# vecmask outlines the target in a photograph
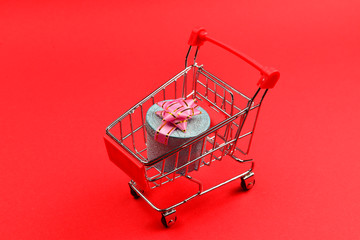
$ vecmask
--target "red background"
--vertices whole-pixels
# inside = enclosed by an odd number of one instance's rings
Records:
[[[359,131],[359,115],[358,105],[360,49],[360,5],[358,1],[267,1],[224,1],[160,1],[151,3],[147,1],[64,1],[0,2],[0,9],[0,216],[0,235],[2,239],[146,239],[159,238],[186,239],[358,239],[360,226]],[[190,31],[197,26],[204,26],[212,36],[248,54],[265,65],[276,67],[281,71],[280,81],[264,102],[252,150],[257,164],[255,171],[257,183],[253,190],[244,194],[236,192],[238,185],[234,183],[188,203],[178,209],[179,220],[172,229],[164,229],[159,220],[160,215],[140,200],[133,200],[128,191],[128,177],[108,160],[102,137],[107,126],[123,112],[182,69]],[[236,72],[236,61],[224,61],[217,55],[208,61],[213,63],[215,72],[228,67]],[[204,46],[203,52],[218,54],[212,48]],[[243,84],[229,79],[231,85]]]

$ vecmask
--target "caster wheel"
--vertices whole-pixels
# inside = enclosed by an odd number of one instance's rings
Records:
[[[136,199],[138,199],[140,197],[137,192],[130,187],[130,194]]]
[[[251,172],[242,178],[241,179],[241,186],[244,191],[248,191],[248,190],[252,189],[255,184],[255,181],[254,174],[255,173]]]
[[[255,180],[254,180],[251,182],[247,184],[246,184],[244,180],[241,181],[241,186],[244,191],[247,191],[251,189],[255,184]]]
[[[162,212],[162,216],[161,221],[163,225],[167,228],[168,228],[174,225],[177,219],[176,212],[176,211],[177,210],[173,209],[167,212],[163,213]]]

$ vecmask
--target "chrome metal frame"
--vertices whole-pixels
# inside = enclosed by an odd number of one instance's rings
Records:
[[[260,108],[267,91],[259,88],[251,98],[237,90],[196,63],[197,49],[194,55],[194,63],[188,67],[188,58],[191,51],[190,46],[185,59],[185,69],[177,74],[123,114],[106,128],[106,134],[126,150],[145,167],[145,178],[151,188],[159,187],[180,177],[184,177],[199,186],[199,190],[194,194],[180,202],[165,208],[160,209],[146,197],[132,179],[128,185],[155,210],[164,213],[172,213],[176,207],[194,198],[205,194],[237,179],[253,179],[253,172],[254,164],[253,159],[245,159],[249,152]],[[191,97],[198,100],[199,104],[207,104],[214,110],[213,114],[218,114],[226,118],[225,119],[201,134],[169,152],[150,161],[147,158],[145,119],[147,109],[158,101],[168,99],[175,99],[181,96],[185,98]],[[197,163],[197,170],[205,166],[209,166],[215,161],[220,161],[226,154],[240,164],[250,163],[249,169],[242,173],[204,191],[202,182],[193,178],[189,170],[189,166]],[[193,146],[201,141],[202,151],[200,155],[192,159],[190,154]],[[188,149],[187,163],[178,167],[179,152]],[[170,171],[165,171],[165,162],[174,155],[176,160],[174,169]],[[254,112],[254,120],[250,125],[250,130],[244,131],[248,116]],[[240,141],[245,143],[245,147],[238,146]],[[240,153],[244,159],[238,157],[233,153]],[[262,96],[259,101],[257,96],[262,92]]]

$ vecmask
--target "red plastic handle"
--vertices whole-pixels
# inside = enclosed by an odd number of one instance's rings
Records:
[[[279,71],[273,68],[264,67],[257,62],[253,59],[246,55],[232,48],[227,45],[220,42],[208,36],[207,31],[203,28],[198,28],[193,30],[190,36],[188,43],[190,45],[199,47],[203,45],[206,40],[230,52],[243,60],[258,70],[259,70],[262,76],[257,84],[260,88],[264,89],[268,89],[273,88],[276,84],[280,76]]]

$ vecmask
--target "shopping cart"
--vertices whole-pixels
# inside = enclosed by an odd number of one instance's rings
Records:
[[[198,196],[203,195],[226,184],[240,178],[242,190],[250,190],[254,185],[255,181],[253,169],[254,165],[253,159],[247,159],[255,129],[256,123],[261,105],[268,90],[274,87],[278,80],[280,75],[276,69],[266,68],[247,56],[208,36],[206,29],[200,28],[192,31],[189,41],[190,46],[185,59],[185,69],[169,80],[122,115],[106,128],[105,143],[110,160],[119,167],[132,179],[129,183],[131,194],[136,198],[141,197],[154,209],[162,214],[161,221],[166,228],[173,225],[177,219],[175,208]],[[151,160],[147,160],[147,137],[145,125],[145,119],[146,111],[156,102],[168,99],[176,99],[181,97],[196,99],[199,105],[209,113],[212,122],[209,129],[203,133],[161,156]],[[260,72],[260,79],[257,84],[258,88],[252,97],[248,97],[208,71],[203,66],[196,63],[196,57],[199,49],[206,40],[234,54]],[[198,185],[198,189],[195,193],[183,200],[165,208],[159,208],[146,196],[145,192],[171,182],[181,177],[187,179]],[[247,164],[246,171],[204,190],[202,181],[194,178],[193,173],[205,166],[211,166],[213,162],[222,160],[226,156],[241,164]],[[181,165],[177,164],[180,151],[187,151],[187,162]],[[194,144],[201,144],[202,148],[201,152],[196,155],[190,154]],[[175,161],[173,170],[165,171],[164,166],[168,160]],[[196,47],[193,64],[189,65],[188,59],[193,47]],[[189,167],[196,165],[196,171]]]

